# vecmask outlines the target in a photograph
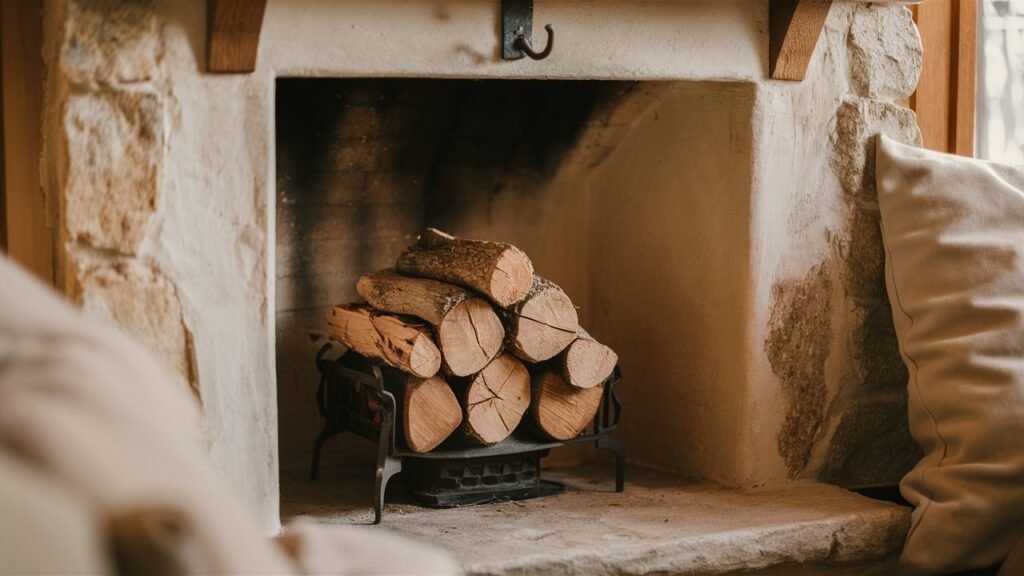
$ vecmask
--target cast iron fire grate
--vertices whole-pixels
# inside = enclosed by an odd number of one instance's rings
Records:
[[[544,436],[525,417],[510,437],[492,446],[474,446],[457,434],[429,453],[412,452],[405,444],[402,433],[401,404],[407,375],[395,369],[375,364],[360,355],[351,352],[331,359],[332,344],[326,344],[317,354],[316,363],[321,376],[316,395],[319,411],[325,420],[324,429],[316,439],[309,480],[316,480],[321,450],[326,439],[343,432],[350,432],[378,444],[374,493],[375,524],[381,522],[386,486],[393,476],[403,471],[403,481],[414,501],[427,507],[444,508],[500,501],[528,499],[560,493],[564,486],[540,478],[540,460],[556,447],[593,441],[597,448],[613,452],[616,460],[616,492],[624,490],[624,455],[621,445],[608,435],[618,426],[622,407],[613,389],[622,377],[619,367],[604,382],[601,404],[591,425],[578,437],[565,441],[554,441]]]

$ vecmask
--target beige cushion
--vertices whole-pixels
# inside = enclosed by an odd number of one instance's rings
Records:
[[[94,575],[110,573],[113,569],[106,553],[106,535],[103,527],[86,503],[15,457],[0,448],[0,574],[43,575],[66,574],[83,574]]]
[[[170,564],[182,572],[263,574],[296,572],[294,565],[267,539],[227,487],[213,474],[199,440],[200,422],[196,399],[167,379],[163,371],[147,352],[114,330],[87,323],[52,292],[0,257],[0,447],[89,509],[98,527],[107,531],[114,522],[114,536],[132,536],[132,525],[145,529],[137,538],[151,540],[153,554],[134,554],[125,568],[138,573],[157,573]],[[172,514],[181,528],[172,539],[154,529],[167,525],[153,511]],[[19,529],[9,518],[0,517],[0,535]],[[58,554],[61,535],[55,532],[51,543]],[[117,519],[137,517],[125,524]],[[93,571],[91,566],[82,566],[82,571]]]
[[[901,352],[909,371],[909,427],[925,456],[900,484],[903,494],[915,507],[902,559],[908,565],[929,571],[952,571],[990,566],[1002,561],[1024,534],[1024,169],[918,150],[880,136],[877,146],[877,181],[886,259],[886,280]]]

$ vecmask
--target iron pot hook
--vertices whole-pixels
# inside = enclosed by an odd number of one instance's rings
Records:
[[[552,53],[554,38],[554,28],[550,23],[545,26],[548,36],[547,43],[544,49],[539,52],[535,51],[527,39],[524,34],[520,33],[516,38],[512,46],[521,51],[533,60],[542,60],[548,57]]]

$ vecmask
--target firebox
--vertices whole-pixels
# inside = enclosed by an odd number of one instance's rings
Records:
[[[282,470],[306,467],[320,423],[311,401],[318,376],[310,359],[325,339],[324,318],[331,305],[358,299],[353,287],[360,274],[392,266],[397,255],[426,226],[436,226],[461,235],[515,242],[534,258],[537,270],[559,283],[579,305],[583,319],[587,313],[585,220],[588,203],[583,177],[615,149],[616,140],[673,84],[603,81],[488,81],[411,79],[283,80],[278,81],[277,116],[278,165],[277,244],[277,348],[279,423]],[[339,438],[325,457],[326,464],[372,462],[375,457],[365,444]]]

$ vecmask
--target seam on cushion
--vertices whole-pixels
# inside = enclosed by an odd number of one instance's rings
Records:
[[[900,350],[913,366],[913,373],[912,378],[914,387],[922,406],[932,421],[934,432],[942,446],[942,455],[934,468],[941,468],[948,452],[948,445],[939,430],[938,419],[928,406],[922,393],[918,378],[919,367],[917,362],[904,347],[902,342],[897,339]],[[884,224],[880,218],[880,224],[885,252],[890,264],[888,272],[892,287],[897,307],[910,323],[910,329],[914,327],[914,320],[902,304],[895,276],[895,265],[893,255],[888,245],[883,239],[887,238]],[[920,524],[934,499],[934,493],[929,486],[924,475],[932,468],[926,468],[921,470],[919,477],[920,483],[927,494],[927,501],[916,521],[910,528],[907,535],[908,541]]]

